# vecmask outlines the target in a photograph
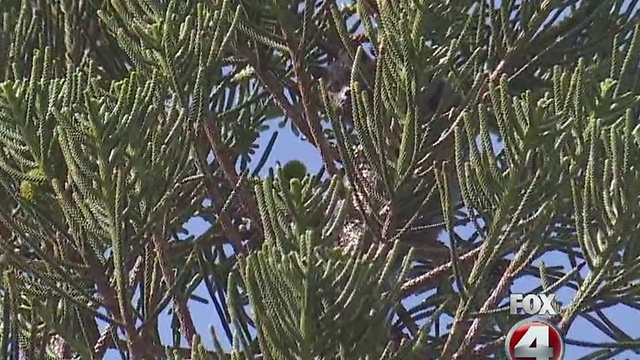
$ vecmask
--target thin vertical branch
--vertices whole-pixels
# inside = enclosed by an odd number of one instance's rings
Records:
[[[103,301],[109,312],[115,316],[126,337],[126,343],[132,359],[144,359],[147,355],[147,350],[144,343],[141,342],[138,332],[135,327],[135,321],[129,308],[125,309],[120,309],[115,290],[110,285],[109,281],[104,274],[107,274],[105,267],[94,265],[88,267],[89,273],[95,281],[98,292],[102,297]],[[119,314],[126,314],[124,319]]]
[[[531,242],[526,242],[517,253],[514,259],[509,265],[507,269],[479,311],[481,313],[487,313],[495,309],[500,301],[508,291],[514,279],[517,275],[524,267],[529,265],[534,258],[539,249],[539,245],[531,250]],[[453,359],[465,359],[469,358],[471,350],[474,348],[486,321],[485,317],[480,316],[473,321],[458,351],[453,355]]]
[[[236,172],[233,161],[224,149],[220,134],[220,130],[217,122],[218,118],[215,114],[211,114],[211,116],[205,125],[205,132],[210,145],[215,157],[214,160],[220,165],[229,185],[233,187],[239,182],[239,176]],[[246,215],[252,219],[259,219],[260,217],[257,211],[258,207],[254,197],[246,189],[245,184],[241,184],[238,189],[238,194],[240,201],[240,206],[244,211]]]
[[[174,310],[177,316],[181,327],[182,333],[186,338],[191,347],[196,330],[187,306],[187,299],[178,290],[173,296]],[[175,284],[175,280],[169,260],[169,252],[166,241],[161,239],[158,235],[153,235],[152,238],[156,253],[165,283],[168,289],[172,288]]]

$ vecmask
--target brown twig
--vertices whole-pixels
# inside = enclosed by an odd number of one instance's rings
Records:
[[[191,347],[192,343],[196,331],[189,311],[186,302],[186,298],[180,293],[176,292],[173,296],[174,310],[179,321],[182,332]],[[167,242],[156,235],[152,235],[152,239],[155,249],[159,265],[166,285],[169,289],[174,286],[175,280],[173,272],[169,262]]]
[[[116,321],[123,330],[126,338],[126,344],[132,359],[144,359],[147,355],[147,349],[144,343],[140,341],[139,334],[135,327],[135,321],[129,307],[121,310],[115,291],[111,286],[109,280],[105,277],[106,269],[101,265],[97,263],[89,264],[88,269],[90,275],[94,280],[98,291],[102,298],[104,304],[112,315],[116,317]],[[94,344],[94,354],[96,349]]]
[[[127,345],[120,342],[116,339],[114,344],[114,338],[115,324],[109,324],[101,334],[94,345],[93,352],[95,358],[102,358],[108,348],[120,348]],[[151,341],[147,341],[148,333],[152,335],[153,331],[149,331],[150,327],[157,323],[155,319],[151,321],[147,320],[138,328],[140,337],[145,344],[145,350],[147,355],[152,354],[156,358],[166,355],[163,350],[153,346]],[[152,286],[151,292],[145,295],[145,301],[149,307],[157,306],[157,293],[153,293],[153,288],[158,289],[162,280],[161,276],[155,276],[155,274],[150,274],[152,281],[155,280],[155,282]],[[137,257],[134,267],[131,272],[129,279],[129,287],[135,286],[139,272],[147,265],[144,258],[145,254]],[[153,251],[151,244],[147,244],[146,251]],[[157,264],[154,262],[153,272],[158,270]],[[151,257],[152,262],[155,259]]]
[[[336,155],[334,149],[330,147],[322,132],[321,122],[311,100],[311,81],[307,73],[302,69],[301,64],[297,63],[298,58],[293,50],[291,52],[294,68],[294,72],[297,78],[298,91],[302,100],[301,102],[291,105],[285,95],[286,90],[278,81],[270,71],[266,70],[259,52],[252,53],[240,47],[236,51],[252,65],[259,80],[269,93],[276,104],[282,110],[285,117],[290,119],[294,124],[310,142],[314,146],[319,149],[321,157],[325,167],[330,175],[337,174],[338,171],[334,161]],[[289,49],[297,49],[296,43],[292,43]]]
[[[434,286],[441,282],[443,278],[449,276],[453,267],[452,261],[450,261],[445,264],[441,265],[426,273],[406,282],[401,288],[403,296],[409,296]],[[459,257],[459,263],[463,266],[471,266],[480,252],[480,247],[467,252]]]
[[[93,350],[93,354],[94,358],[103,358],[105,353],[110,346],[113,345],[113,342],[110,335],[115,331],[115,327],[113,324],[109,324],[101,334],[94,345]]]
[[[205,132],[212,150],[215,156],[214,160],[219,164],[230,186],[235,186],[239,180],[239,176],[236,172],[233,162],[225,151],[220,135],[220,131],[215,114],[210,114],[212,115],[205,125]],[[256,201],[249,193],[243,184],[241,184],[238,189],[238,194],[240,201],[240,206],[247,216],[255,220],[260,219],[259,213],[257,211],[258,207]]]
[[[322,131],[321,125],[321,121],[318,115],[316,104],[312,103],[310,96],[311,88],[309,76],[302,67],[302,61],[299,55],[294,49],[298,49],[299,45],[293,37],[287,36],[290,49],[290,54],[293,65],[294,73],[298,80],[298,90],[299,90],[306,121],[311,133],[314,145],[318,148],[325,167],[330,175],[334,175],[339,172],[335,164],[335,157]]]
[[[105,353],[107,349],[112,343],[110,336],[111,332],[115,330],[115,324],[109,324],[106,328],[100,335],[93,347],[93,354],[95,358],[103,358]],[[141,269],[144,264],[144,260],[142,256],[138,256],[134,265],[130,273],[129,279],[129,286],[132,287],[134,286],[139,273]]]
[[[221,226],[229,240],[229,242],[232,246],[235,254],[241,254],[245,251],[242,244],[242,237],[235,227],[232,224],[231,219],[228,213],[228,209],[220,209],[216,223],[219,222]],[[222,199],[223,197],[218,188],[211,184],[207,184],[208,189],[214,199]]]
[[[261,66],[263,59],[260,58],[258,53],[253,53],[242,48],[242,46],[238,46],[236,53],[246,59],[253,68],[259,80],[272,97],[272,99],[282,111],[285,117],[291,119],[307,139],[314,140],[308,125],[303,118],[303,111],[297,106],[291,105],[285,95],[285,90],[272,73],[265,69],[264,65]]]
[[[106,350],[107,347],[118,348],[126,346],[122,340],[113,337],[114,327],[108,326],[102,333],[100,339],[100,346]],[[165,347],[161,346],[162,345],[149,344],[149,355],[154,359],[164,358],[166,355]],[[172,348],[171,351],[177,351],[179,356],[182,358],[189,358],[192,353],[192,348]],[[207,354],[217,359],[218,354],[212,351],[206,351]],[[230,356],[225,356],[221,359],[230,359]],[[101,356],[97,358],[103,358]]]
[[[484,344],[479,346],[473,350],[473,359],[478,359],[485,358],[490,355],[495,354],[497,348],[502,347],[507,336],[501,336],[501,337],[493,341]]]
[[[400,320],[405,326],[409,331],[412,337],[416,337],[419,331],[419,327],[408,311],[402,303],[398,303],[396,306],[396,312]]]
[[[489,312],[495,309],[500,301],[508,290],[513,280],[517,274],[530,264],[538,250],[538,246],[530,251],[530,242],[526,242],[518,252],[499,281],[495,289],[484,303],[480,310],[481,313]],[[452,359],[465,359],[469,357],[469,353],[474,347],[480,332],[484,327],[485,317],[480,316],[473,321],[458,351],[453,355]]]

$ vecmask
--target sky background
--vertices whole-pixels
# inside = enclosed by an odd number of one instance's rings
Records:
[[[273,149],[270,157],[262,171],[262,176],[279,161],[282,165],[291,160],[301,160],[306,164],[309,172],[313,174],[319,171],[321,167],[320,157],[316,149],[307,142],[301,139],[292,133],[288,125],[282,129],[278,127],[279,118],[269,122],[270,128],[262,134],[258,142],[260,146],[257,153],[254,157],[253,166],[257,163],[269,139],[275,131],[279,132],[277,141]],[[212,303],[207,305],[192,301],[190,305],[194,323],[203,340],[208,347],[212,349],[212,341],[208,328],[213,324],[224,346],[229,347]],[[635,338],[640,338],[640,316],[637,311],[631,310],[622,305],[602,311],[616,324],[629,335]],[[597,342],[611,342],[611,339],[584,319],[576,319],[567,333],[567,338]],[[547,266],[564,266],[566,271],[570,269],[567,259],[562,253],[550,253],[533,263],[537,265],[543,260]],[[530,277],[522,279],[512,286],[512,292],[527,292],[539,286],[539,279]],[[166,312],[160,319],[159,328],[165,330],[160,333],[164,344],[172,343],[170,328],[171,317]],[[194,235],[199,235],[206,231],[210,225],[200,218],[193,218],[187,225],[187,229]],[[594,350],[567,345],[565,360],[577,359],[589,353]],[[564,288],[557,292],[556,299],[566,306],[573,297],[574,292],[568,289]],[[611,359],[640,359],[640,354],[635,354],[629,350]],[[195,293],[205,298],[210,297],[202,284]],[[107,354],[106,359],[120,359],[119,354],[111,349]],[[581,272],[583,278],[588,274],[586,267]],[[465,237],[464,232],[460,232],[461,236]],[[186,346],[186,341],[181,345]]]

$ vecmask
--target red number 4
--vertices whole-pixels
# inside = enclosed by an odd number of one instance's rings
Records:
[[[564,351],[564,343],[561,333],[550,323],[543,319],[526,319],[514,325],[507,336],[505,343],[506,351],[510,360],[558,360],[562,359]]]

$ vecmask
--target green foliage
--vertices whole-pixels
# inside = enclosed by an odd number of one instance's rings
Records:
[[[383,272],[388,271],[392,258],[381,258],[365,261],[346,257],[337,250],[330,250],[314,244],[314,233],[310,231],[299,238],[306,250],[286,253],[276,247],[268,246],[247,258],[244,272],[248,295],[256,317],[260,347],[264,356],[271,358],[283,358],[292,357],[304,359],[325,358],[339,358],[348,359],[365,355],[374,358],[384,358],[383,354],[391,355],[390,344],[380,341],[386,337],[392,307],[397,301],[398,291],[401,283],[399,275],[391,278]],[[390,279],[395,285],[395,289],[390,290],[385,286]],[[316,334],[325,334],[318,338]]]
[[[279,175],[285,183],[289,183],[290,187],[294,187],[292,181],[295,181],[295,187],[300,188],[300,181],[307,175],[308,171],[305,164],[299,160],[293,160],[288,162],[283,166]]]
[[[520,318],[503,313],[511,286],[526,277],[540,279],[531,292],[573,289],[575,296],[561,300],[561,314],[553,320],[569,335],[568,343],[592,349],[583,359],[612,358],[627,349],[637,352],[638,342],[602,310],[638,302],[640,197],[640,153],[638,59],[640,29],[635,1],[500,1],[370,1],[199,1],[17,1],[0,0],[0,157],[0,359],[102,359],[109,348],[130,359],[240,359],[260,355],[266,359],[488,358],[502,353],[505,332]],[[256,143],[276,117],[318,150],[324,169],[313,175],[299,159],[265,172],[279,134],[275,132],[262,150]],[[579,319],[586,319],[612,340],[606,345],[572,337],[569,328]],[[203,304],[210,306],[211,338],[202,333],[194,309]],[[338,76],[348,98],[338,104],[328,82]],[[348,78],[329,74],[333,61],[346,57]],[[202,234],[194,234],[185,224],[196,217],[211,224]],[[158,319],[171,317],[170,327]]]

